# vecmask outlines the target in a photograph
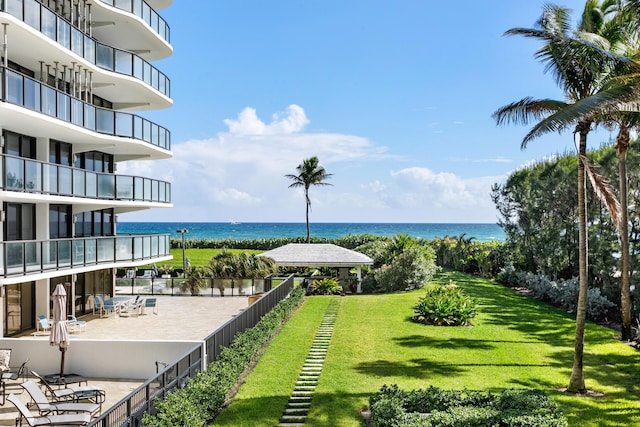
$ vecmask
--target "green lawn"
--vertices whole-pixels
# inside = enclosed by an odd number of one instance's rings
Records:
[[[320,321],[331,298],[339,299],[340,307],[328,355],[312,403],[306,426],[363,426],[359,410],[367,406],[369,396],[385,384],[396,384],[405,389],[422,388],[431,385],[448,388],[498,391],[507,388],[535,388],[543,390],[560,403],[572,426],[621,426],[640,425],[640,354],[632,348],[613,339],[614,331],[588,323],[586,335],[585,374],[588,388],[606,394],[604,398],[589,398],[570,396],[555,390],[568,384],[573,354],[574,320],[564,312],[523,296],[490,281],[456,273],[444,273],[440,279],[447,282],[451,279],[480,301],[480,313],[472,327],[434,327],[409,322],[413,305],[424,292],[420,290],[400,294],[308,298],[268,349],[230,406],[216,421],[216,426],[275,426],[286,404]]]
[[[208,249],[186,248],[185,251],[185,256],[189,258],[191,265],[207,265],[212,258],[219,253],[222,252],[222,249]],[[169,253],[173,256],[173,260],[168,261],[161,263],[177,268],[182,268],[182,248],[172,248]],[[237,253],[246,252],[250,254],[254,253],[257,254],[265,252],[261,250],[231,249],[226,250],[232,253]],[[148,268],[151,268],[149,264]],[[145,268],[144,266],[140,268]]]

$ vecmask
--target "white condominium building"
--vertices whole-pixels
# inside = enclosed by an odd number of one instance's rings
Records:
[[[10,337],[35,329],[37,316],[50,314],[50,296],[57,284],[65,284],[68,296],[68,313],[78,316],[91,311],[94,294],[113,295],[116,268],[131,267],[170,259],[169,235],[117,235],[117,222],[128,212],[171,206],[171,184],[154,179],[116,173],[117,164],[132,160],[157,160],[172,157],[169,130],[144,118],[143,111],[168,108],[172,105],[169,79],[151,63],[172,54],[169,27],[158,12],[171,4],[171,0],[0,0],[0,34],[3,38],[0,69],[0,144],[1,148],[0,171],[0,334]]]

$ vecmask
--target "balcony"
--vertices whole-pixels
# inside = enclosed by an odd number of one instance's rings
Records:
[[[162,149],[170,150],[170,134],[169,130],[134,114],[119,112],[95,106],[13,70],[0,67],[0,75],[3,83],[0,89],[0,100],[35,111],[94,132],[119,137],[130,138],[151,144]]]
[[[122,263],[149,260],[170,255],[170,235],[166,234],[158,235],[142,235],[95,237],[33,241],[13,241],[0,243],[0,247],[2,263],[0,267],[0,277],[11,277],[91,266],[102,265],[106,268],[114,266],[118,263]]]
[[[106,70],[133,77],[145,83],[168,98],[170,97],[170,82],[169,78],[139,56],[133,53],[106,45],[99,42],[72,25],[68,20],[58,15],[36,0],[5,0],[2,10],[19,19],[57,43],[94,65]]]
[[[100,2],[119,9],[133,14],[141,19],[150,27],[162,38],[168,43],[170,43],[170,28],[164,19],[143,0],[97,0]]]
[[[1,188],[7,191],[25,192],[39,194],[87,198],[105,200],[162,203],[171,203],[171,183],[148,178],[132,176],[101,173],[23,158],[6,155],[0,155],[0,177],[2,177]]]

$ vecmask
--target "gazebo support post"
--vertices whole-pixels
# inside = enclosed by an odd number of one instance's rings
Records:
[[[357,288],[356,293],[360,294],[361,292],[362,294],[362,289],[361,284],[362,280],[361,275],[361,267],[357,267]]]

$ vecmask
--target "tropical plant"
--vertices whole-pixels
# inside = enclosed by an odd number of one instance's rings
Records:
[[[224,250],[212,258],[206,268],[209,276],[214,279],[229,279],[233,288],[238,280],[263,278],[269,275],[277,272],[277,267],[273,259],[243,252],[239,254]],[[220,287],[222,296],[225,288]]]
[[[304,160],[296,168],[298,175],[288,174],[284,176],[294,181],[289,186],[289,188],[299,187],[303,187],[305,196],[306,206],[306,217],[307,243],[310,243],[309,213],[311,205],[311,200],[309,196],[309,190],[312,185],[318,186],[327,185],[333,185],[324,181],[332,176],[332,174],[327,173],[323,167],[319,165],[318,157],[314,156]]]
[[[567,390],[573,392],[586,392],[583,367],[584,337],[588,285],[587,262],[586,179],[586,160],[587,138],[595,119],[591,112],[632,97],[632,87],[617,81],[607,81],[605,77],[621,63],[626,61],[611,52],[607,40],[581,28],[571,31],[570,14],[568,9],[554,5],[546,5],[542,15],[534,28],[514,28],[507,31],[505,35],[520,35],[542,41],[543,45],[535,54],[546,66],[546,70],[552,72],[557,83],[563,90],[566,100],[536,99],[528,97],[500,108],[493,115],[498,124],[512,123],[529,124],[530,120],[539,120],[523,139],[521,146],[524,150],[530,141],[546,133],[565,130],[571,127],[578,138],[578,193],[579,269],[580,293],[576,316],[576,333],[573,366]]]
[[[414,307],[414,311],[415,315],[412,319],[416,322],[429,324],[439,326],[451,326],[470,325],[472,318],[476,316],[477,303],[474,299],[464,294],[461,288],[458,288],[453,282],[448,285],[428,288],[424,297],[419,298],[418,302]]]
[[[204,267],[200,266],[190,266],[185,271],[185,280],[180,283],[180,288],[182,292],[189,292],[193,296],[199,296],[200,290],[204,287],[209,276],[207,271]]]
[[[337,278],[326,278],[318,280],[312,280],[307,288],[307,294],[312,295],[338,295],[343,293],[343,289],[339,282]]]

